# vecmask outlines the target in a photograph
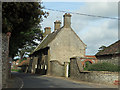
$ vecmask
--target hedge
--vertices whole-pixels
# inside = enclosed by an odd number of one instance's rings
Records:
[[[103,62],[105,63],[98,63],[90,65],[89,66],[87,69],[89,71],[105,71],[118,72],[120,71],[120,66],[109,63]]]

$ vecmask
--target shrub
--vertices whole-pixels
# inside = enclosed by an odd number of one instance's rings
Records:
[[[87,61],[85,62],[85,66],[84,68],[83,66],[84,70],[88,70],[87,69],[91,64],[91,62]]]
[[[22,71],[21,69],[11,69],[11,71],[19,72],[23,72]]]
[[[11,71],[15,71],[18,72],[20,70],[16,69],[11,69]]]
[[[120,66],[119,66],[109,63],[103,62],[105,63],[98,63],[90,65],[87,69],[89,71],[109,71],[116,72],[120,71]]]

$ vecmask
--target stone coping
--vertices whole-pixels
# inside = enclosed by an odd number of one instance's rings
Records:
[[[105,71],[83,71],[80,73],[97,73],[110,74],[119,74],[119,72],[115,72]]]
[[[49,62],[57,62],[59,65],[64,66],[64,64],[63,64],[57,60],[52,60]]]

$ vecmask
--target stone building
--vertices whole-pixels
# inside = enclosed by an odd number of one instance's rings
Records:
[[[60,76],[68,76],[68,65],[70,61],[70,58],[76,56],[84,57],[85,56],[85,52],[86,46],[74,31],[71,26],[71,15],[69,13],[65,13],[63,17],[64,17],[64,24],[62,28],[61,26],[61,22],[57,20],[58,21],[54,22],[54,26],[55,30],[51,33],[51,29],[50,27],[46,27],[45,29],[44,38],[41,42],[31,54],[30,53],[31,61],[32,59],[34,63],[35,64],[31,65],[32,70],[30,71],[39,72],[43,74],[48,74]],[[39,59],[36,59],[37,58]]]
[[[118,65],[118,60],[120,56],[120,49],[119,51],[120,47],[119,49],[120,44],[120,40],[117,41],[109,46],[105,48],[105,49],[100,51],[95,55],[98,60],[98,62],[107,62]]]

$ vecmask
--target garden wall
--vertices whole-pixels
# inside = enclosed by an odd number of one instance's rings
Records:
[[[10,63],[9,62],[10,58],[8,58],[9,52],[9,41],[10,33],[6,33],[8,34],[4,34],[0,35],[1,37],[2,35],[2,88],[6,88],[7,86],[7,80],[9,77],[10,73],[10,69],[9,66],[10,68]]]
[[[70,78],[77,80],[85,81],[90,82],[96,83],[109,84],[114,84],[115,80],[118,80],[118,72],[114,72],[102,71],[82,71],[80,70],[78,64],[77,66],[78,63],[76,62],[80,60],[76,57],[75,58],[71,58],[70,61]]]
[[[65,72],[64,68],[64,64],[62,64],[56,60],[52,61],[50,61],[50,74],[54,76],[65,76],[64,73]]]

